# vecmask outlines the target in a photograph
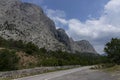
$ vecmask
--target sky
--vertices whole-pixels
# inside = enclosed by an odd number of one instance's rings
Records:
[[[110,41],[111,38],[120,38],[120,0],[23,0],[21,1],[26,2],[33,3],[43,8],[46,15],[50,17],[55,23],[56,24],[56,28],[61,28],[65,29],[66,33],[75,40],[88,40],[94,47],[98,53],[102,54],[104,53],[103,51],[106,43]]]

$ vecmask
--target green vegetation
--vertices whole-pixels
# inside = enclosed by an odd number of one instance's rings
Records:
[[[45,66],[56,66],[73,65],[92,65],[102,63],[104,59],[105,58],[97,54],[87,53],[80,53],[76,52],[76,54],[68,53],[69,52],[55,51],[48,51],[44,48],[39,49],[38,46],[37,46],[30,42],[29,43],[21,41],[22,40],[15,41],[11,39],[7,40],[2,38],[1,36],[0,38],[0,48],[1,46],[0,53],[0,70],[3,71],[8,70],[12,70],[19,69],[19,66],[17,66],[19,63],[20,59],[24,57],[24,56],[20,58],[19,59],[18,54],[15,53],[20,51],[24,52],[28,57],[28,55],[33,56],[37,59],[37,62],[34,67]],[[25,67],[24,65],[23,69]],[[27,68],[29,68],[28,66]]]
[[[108,61],[111,63],[120,64],[120,39],[114,38],[112,38],[111,41],[106,44],[105,49],[104,49],[107,54]]]
[[[13,49],[17,51],[23,51],[27,53],[27,54],[31,54],[35,53],[39,51],[39,48],[37,46],[30,42],[26,43],[28,42],[24,42],[21,40],[16,41],[12,39],[7,40],[2,38],[1,36],[0,38],[0,47],[8,48],[9,49]]]
[[[74,54],[60,51],[50,51],[46,53],[44,53],[44,55],[43,59],[41,59],[41,61],[39,65],[47,66],[51,65],[52,66],[56,66],[71,65],[90,65],[97,64],[101,62],[100,56],[98,55],[97,55],[90,53],[78,53]],[[42,57],[43,56],[39,55],[40,58],[42,58]]]
[[[10,51],[6,49],[4,49],[0,51],[0,71],[13,70],[17,69],[17,66],[16,66],[18,62],[19,59],[16,54],[15,51]]]
[[[106,54],[106,55],[101,57],[102,62],[101,60],[102,64],[94,66],[94,67],[91,68],[93,69],[101,69],[101,68],[106,70],[104,71],[112,72],[116,71],[120,71],[120,65],[119,67],[120,63],[120,39],[116,38],[112,38],[110,42],[106,43],[104,50]]]

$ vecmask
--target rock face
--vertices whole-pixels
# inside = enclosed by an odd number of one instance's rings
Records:
[[[96,52],[92,46],[87,42],[82,41],[78,42],[76,42],[70,39],[63,29],[60,29],[56,30],[54,22],[44,14],[43,10],[39,7],[33,4],[27,3],[23,3],[19,0],[0,0],[0,36],[1,36],[6,39],[22,40],[28,42],[32,42],[37,45],[41,48],[45,47],[48,50],[59,50],[73,52],[77,51],[82,52],[82,51],[86,52],[92,52],[96,53]]]
[[[69,38],[65,31],[66,30],[64,30],[60,28],[60,29],[57,30],[58,36],[58,40],[65,45],[68,51],[71,51],[70,39]]]
[[[85,40],[80,40],[82,41],[75,41],[76,44],[80,47],[81,51],[82,52],[95,53],[96,52],[97,53],[93,47],[89,42]]]
[[[32,41],[32,42],[40,47],[44,47],[49,50],[52,50],[63,49],[61,48],[65,49],[64,46],[65,45],[61,43],[56,39],[57,33],[55,26],[53,21],[51,20],[46,16],[41,8],[35,5],[27,3],[23,3],[18,0],[0,0],[0,22],[1,26],[0,31],[0,36],[1,36],[7,39],[11,38],[17,40],[23,40],[28,42]],[[3,4],[5,5],[2,5]]]

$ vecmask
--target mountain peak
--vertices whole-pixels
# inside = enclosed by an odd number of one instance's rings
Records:
[[[74,43],[78,44],[81,49],[82,53],[83,52],[96,53],[97,53],[93,47],[89,42],[90,41],[84,40],[80,40],[82,41],[77,41]]]
[[[0,36],[6,39],[22,40],[27,42],[31,42],[35,44],[40,48],[46,47],[45,48],[48,50],[58,50],[67,51],[71,52],[78,51],[80,52],[85,51],[89,52],[89,48],[85,48],[88,43],[84,41],[80,42],[75,42],[73,39],[71,42],[71,40],[67,34],[66,34],[65,30],[61,28],[56,30],[54,22],[44,14],[43,10],[40,7],[30,3],[23,3],[19,0],[0,0],[0,32]],[[81,47],[80,45],[84,46],[84,48]],[[94,49],[95,48],[91,47],[93,45],[89,46]],[[83,48],[85,50],[82,50]]]

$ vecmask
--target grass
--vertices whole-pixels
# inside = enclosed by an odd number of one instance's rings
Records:
[[[109,68],[103,69],[104,71],[113,73],[114,72],[120,72],[120,65],[116,65],[114,66]]]
[[[118,79],[116,80],[120,80],[120,65],[115,65],[115,66],[103,69],[102,71],[103,71],[110,74],[112,76],[116,78]]]

